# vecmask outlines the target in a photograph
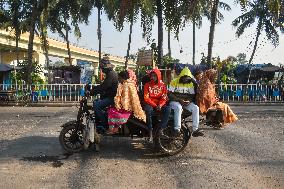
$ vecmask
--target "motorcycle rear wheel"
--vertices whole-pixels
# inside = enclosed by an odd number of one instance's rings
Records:
[[[156,147],[158,147],[159,150],[166,155],[174,155],[179,153],[184,150],[188,143],[190,138],[190,131],[188,128],[184,127],[182,127],[180,131],[180,135],[176,137],[172,136],[173,131],[172,127],[168,127],[164,129],[159,128],[156,135],[155,139],[155,143]]]
[[[71,123],[69,124],[64,126],[60,133],[59,137],[59,141],[64,150],[69,153],[75,153],[80,151],[84,149],[84,145],[83,132],[81,129],[78,129],[77,128],[76,122]],[[77,133],[76,130],[76,128],[77,129]]]

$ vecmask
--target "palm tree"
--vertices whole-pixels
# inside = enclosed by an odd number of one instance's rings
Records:
[[[170,59],[171,57],[171,40],[170,42],[171,38],[170,35],[171,37],[171,31],[169,27],[167,31],[168,33],[168,55]]]
[[[157,11],[158,25],[158,57],[157,62],[158,60],[157,64],[159,65],[163,65],[162,59],[163,55],[163,10],[162,1],[160,0],[156,0]]]
[[[74,29],[74,33],[77,38],[81,38],[81,31],[80,33],[79,23],[83,23],[88,24],[88,19],[91,13],[91,11],[94,5],[94,0],[86,0],[83,2],[79,0],[72,1],[66,0],[58,0],[60,1],[55,1],[55,3],[50,10],[50,13],[48,19],[48,25],[52,32],[56,32],[62,37],[63,37],[67,44],[68,58],[69,64],[71,65],[72,64],[71,59],[72,61],[70,50],[69,32],[71,31],[71,27],[75,28]]]
[[[19,1],[13,1],[11,6],[12,20],[12,24],[14,28],[15,32],[16,50],[17,64],[19,64],[19,44],[21,32],[20,25],[20,6],[21,6]]]
[[[48,82],[50,85],[51,81],[51,78],[49,64],[49,58],[48,53],[49,45],[47,39],[47,19],[44,19],[48,17],[48,6],[46,6],[42,12],[40,16],[39,26],[40,32],[40,37],[42,45],[43,50],[45,55],[46,62],[46,66],[48,71]]]
[[[268,40],[270,40],[272,44],[276,47],[279,43],[279,36],[275,26],[274,27],[273,19],[274,15],[271,12],[269,7],[269,3],[265,0],[261,0],[251,3],[249,1],[248,6],[249,10],[248,10],[242,15],[237,18],[232,22],[233,26],[237,27],[236,35],[239,37],[243,34],[245,29],[249,27],[257,20],[256,35],[256,36],[252,53],[249,60],[248,64],[251,65],[255,54],[258,43],[258,41],[262,31],[265,30],[266,35]],[[251,74],[251,70],[250,68],[247,84],[249,80]]]
[[[19,64],[19,43],[21,32],[21,20],[22,12],[20,11],[22,4],[23,3],[19,0],[14,0],[16,1],[10,1],[5,4],[4,2],[1,2],[0,21],[0,28],[6,29],[10,29],[14,30],[16,46],[16,48],[17,64]],[[9,8],[7,8],[5,10],[5,6]]]
[[[208,1],[200,0],[201,1],[196,1],[196,2],[192,7],[192,14],[190,11],[187,15],[188,17],[187,19],[191,20],[193,27],[193,35],[192,33],[193,41],[193,56],[192,61],[193,65],[195,65],[196,41],[196,25],[199,29],[201,27],[202,23],[202,17],[205,16],[208,18],[209,18],[209,12],[207,8],[208,6]]]
[[[128,61],[130,52],[130,48],[132,37],[133,23],[134,23],[133,19],[133,15],[130,20],[129,36],[128,46],[127,51],[125,65],[125,69],[129,68],[128,67]]]
[[[101,61],[101,42],[102,38],[101,27],[101,14],[102,4],[101,0],[96,0],[95,3],[95,7],[97,7],[98,13],[98,27],[97,32],[99,43],[99,64]]]
[[[211,23],[210,27],[209,38],[208,47],[207,64],[208,64],[212,67],[211,61],[212,59],[212,53],[214,37],[215,30],[215,26],[218,21],[223,19],[223,15],[219,12],[218,13],[218,8],[223,8],[225,10],[230,11],[231,9],[229,5],[225,3],[221,2],[218,0],[213,0],[212,5],[211,13],[210,18],[210,23]]]
[[[36,25],[36,24],[40,10],[39,9],[39,2],[35,0],[33,1],[32,1],[30,5],[31,7],[31,16],[29,20],[30,24],[29,25],[29,34],[28,51],[28,56],[27,60],[28,64],[27,69],[27,73],[32,73],[33,59],[33,42],[35,33]],[[27,79],[27,83],[30,84],[32,83],[32,79],[30,75]]]
[[[138,15],[141,11],[141,23],[143,30],[143,37],[147,38],[148,41],[149,33],[147,32],[151,31],[151,26],[152,22],[150,18],[151,12],[151,6],[153,7],[154,6],[149,3],[152,0],[139,1],[141,0],[123,0],[121,1],[108,1],[104,2],[104,8],[109,19],[113,21],[115,26],[118,31],[122,31],[124,28],[124,21],[129,22],[129,37],[127,50],[126,54],[125,67],[126,69],[128,67],[128,63],[131,45],[132,38],[133,24],[137,21]],[[150,22],[147,21],[150,20]]]

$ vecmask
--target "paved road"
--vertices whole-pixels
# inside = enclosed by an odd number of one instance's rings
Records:
[[[184,152],[176,156],[168,157],[160,157],[153,154],[149,145],[145,140],[113,137],[105,138],[102,143],[102,148],[99,153],[89,150],[69,156],[65,155],[60,146],[58,140],[60,125],[75,118],[77,108],[33,107],[0,107],[0,188],[104,188],[225,188],[284,188],[284,149],[283,145],[284,113],[284,106],[236,106],[231,108],[239,115],[239,121],[222,130],[213,130],[204,126],[206,133],[205,137],[193,138]]]

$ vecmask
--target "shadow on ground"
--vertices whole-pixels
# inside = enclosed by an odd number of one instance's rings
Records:
[[[133,140],[127,137],[104,137],[101,143],[99,152],[97,152],[92,148],[73,154],[68,154],[62,149],[57,137],[29,136],[11,140],[0,140],[0,144],[1,148],[0,153],[0,160],[17,159],[24,161],[43,162],[43,163],[50,162],[60,165],[61,164],[59,161],[63,162],[68,160],[80,157],[85,160],[94,158],[111,159],[121,159],[132,160],[148,158],[156,158],[161,157],[161,154],[155,153],[153,145],[149,144],[146,140],[138,138]]]

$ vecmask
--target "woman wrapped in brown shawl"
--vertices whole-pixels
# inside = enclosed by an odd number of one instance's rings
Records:
[[[121,109],[128,111],[133,112],[134,117],[135,117],[145,122],[146,122],[146,117],[145,113],[142,108],[137,91],[136,81],[136,77],[135,73],[131,70],[128,70],[127,77],[128,79],[119,76],[120,83],[119,84],[117,89],[117,93],[114,99],[116,109],[120,110]],[[126,74],[121,72],[121,73],[123,74],[121,75]]]
[[[199,78],[199,86],[197,92],[197,105],[199,106],[200,110],[201,113],[205,113],[210,109],[221,109],[223,113],[223,117],[224,123],[232,123],[236,121],[238,119],[229,106],[225,103],[219,102],[219,100],[217,96],[216,95],[215,86],[215,82],[217,75],[217,71],[212,69],[210,69],[206,71],[205,72],[198,75],[197,78]]]

